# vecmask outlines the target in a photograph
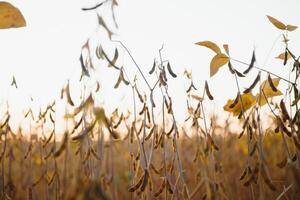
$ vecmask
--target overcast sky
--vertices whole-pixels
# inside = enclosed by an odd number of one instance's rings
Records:
[[[182,76],[184,69],[192,70],[196,85],[201,95],[204,80],[208,80],[216,100],[210,107],[213,111],[221,108],[226,102],[226,98],[234,98],[236,93],[236,87],[233,79],[226,67],[218,72],[213,78],[209,78],[209,64],[213,54],[210,50],[194,45],[197,41],[210,40],[220,45],[228,43],[233,57],[249,63],[252,51],[255,47],[259,66],[288,78],[288,67],[283,67],[280,61],[273,58],[284,51],[284,45],[277,39],[281,32],[272,26],[265,16],[270,15],[286,23],[300,26],[300,0],[253,0],[249,1],[233,0],[222,1],[218,0],[203,1],[199,0],[119,0],[119,5],[116,10],[117,20],[119,27],[114,38],[124,42],[141,67],[146,73],[151,68],[154,58],[158,56],[158,49],[164,44],[163,57],[169,60],[174,70],[178,75]],[[42,105],[59,96],[60,89],[67,79],[76,79],[80,71],[79,57],[82,46],[90,36],[96,44],[100,42],[102,36],[98,34],[96,12],[81,12],[82,7],[92,6],[99,2],[95,0],[25,0],[13,0],[12,3],[21,10],[27,22],[27,27],[18,29],[0,30],[0,81],[1,97],[9,95],[14,97],[14,104],[21,106],[32,96],[35,100],[35,104]],[[103,101],[111,110],[118,106],[124,106],[120,100],[126,96],[132,95],[122,87],[118,90],[112,90],[118,74],[111,71],[106,74],[100,69],[102,74],[98,74],[102,82],[102,95]],[[174,97],[175,111],[180,120],[184,119],[183,112],[185,105],[185,92],[187,85],[187,81],[181,77],[174,80],[170,81],[170,92]],[[290,34],[290,47],[297,55],[300,51],[300,29]],[[19,91],[7,91],[13,73],[16,77],[19,85]],[[135,74],[135,68],[125,53],[122,57],[124,66],[129,71]],[[252,72],[249,79],[244,79],[244,87],[250,84],[256,73]],[[244,70],[246,66],[234,65],[239,69]],[[80,89],[75,87],[73,91]]]

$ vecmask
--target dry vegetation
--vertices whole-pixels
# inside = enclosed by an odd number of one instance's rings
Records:
[[[97,93],[101,91],[100,84],[90,93],[82,96],[80,105],[76,105],[71,97],[69,81],[62,90],[60,97],[68,102],[65,115],[67,129],[61,139],[55,132],[56,106],[54,101],[40,111],[39,116],[34,116],[30,108],[23,117],[36,127],[29,135],[25,135],[22,127],[16,132],[11,131],[9,107],[1,120],[0,185],[0,199],[7,199],[64,199],[68,200],[95,199],[241,199],[300,199],[300,119],[298,104],[300,97],[298,93],[299,60],[288,47],[288,32],[296,30],[296,26],[286,25],[272,17],[267,16],[271,23],[283,32],[284,52],[277,57],[286,65],[290,62],[292,66],[290,79],[286,79],[257,66],[254,51],[249,65],[231,57],[228,45],[223,45],[225,53],[214,43],[209,41],[202,41],[195,44],[211,49],[216,53],[211,62],[211,76],[215,75],[221,67],[227,65],[229,70],[235,78],[237,89],[236,97],[228,101],[223,109],[231,114],[225,124],[219,124],[217,117],[207,115],[203,101],[214,101],[207,80],[202,90],[194,86],[192,74],[186,70],[184,75],[190,84],[186,91],[188,117],[184,126],[178,125],[173,110],[172,98],[168,91],[168,80],[178,76],[172,70],[170,63],[162,58],[160,49],[159,54],[148,74],[143,72],[123,43],[117,42],[132,59],[139,74],[133,78],[126,72],[126,68],[118,65],[119,52],[117,47],[112,58],[100,44],[93,53],[88,42],[81,49],[87,53],[80,56],[82,68],[82,79],[89,79],[90,71],[93,66],[91,56],[94,52],[98,59],[105,61],[110,69],[118,72],[118,79],[115,85],[116,90],[122,83],[132,90],[132,110],[128,113],[121,113],[117,110],[109,116],[105,112],[104,108],[96,105]],[[253,82],[246,90],[242,91],[239,84],[250,71],[258,71],[257,75]],[[101,16],[98,16],[100,26],[106,30],[110,39],[112,33]],[[277,87],[280,81],[288,82],[287,92],[283,94]],[[238,72],[231,63],[247,65],[245,72]],[[237,119],[240,128],[231,129],[231,118]],[[261,111],[262,106],[269,108],[270,116],[262,116]],[[272,122],[263,130],[261,120],[267,118]],[[138,84],[143,81],[147,88],[143,91],[138,91]],[[146,77],[154,77],[157,81],[151,86]],[[155,116],[155,109],[161,109],[161,117]],[[159,98],[153,95],[157,89],[161,93]],[[84,11],[95,10],[100,4],[92,8],[85,8]],[[255,87],[259,90],[257,94],[251,94]],[[112,8],[118,4],[114,1],[105,1],[112,3]],[[15,77],[11,87],[17,87]],[[274,96],[280,101],[271,101]],[[265,75],[266,80],[262,81]]]

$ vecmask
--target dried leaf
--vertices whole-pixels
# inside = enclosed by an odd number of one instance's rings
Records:
[[[221,51],[219,47],[214,43],[210,41],[200,41],[202,42],[197,42],[196,45],[198,45],[206,47],[212,50],[217,54],[221,54]]]
[[[26,22],[22,14],[19,9],[15,7],[11,4],[7,2],[0,2],[0,29],[17,28],[26,26]]]
[[[291,32],[292,31],[296,30],[298,27],[293,25],[288,25],[287,24],[286,29]]]
[[[223,108],[225,111],[233,113],[234,116],[238,116],[239,115],[244,111],[244,112],[250,108],[254,105],[255,105],[255,97],[250,93],[245,93],[247,94],[242,94],[238,101],[238,103],[232,108],[230,108],[230,105],[232,105],[234,101],[234,99],[232,99],[228,100],[226,104]],[[241,100],[242,98],[242,102],[241,104]]]
[[[293,57],[290,55],[291,54],[286,51],[285,52],[280,54],[276,57],[275,56],[276,59],[285,60],[286,59],[288,60]]]
[[[272,17],[267,15],[267,16],[269,20],[275,27],[279,29],[284,30],[286,29],[286,25],[281,22],[278,20]]]
[[[216,74],[221,67],[227,63],[228,63],[229,59],[229,57],[222,53],[215,55],[211,61],[210,66],[210,77],[211,77]]]

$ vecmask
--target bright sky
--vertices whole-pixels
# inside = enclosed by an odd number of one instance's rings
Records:
[[[153,0],[149,1],[135,0],[119,0],[119,6],[116,10],[117,20],[119,27],[114,38],[123,41],[144,71],[148,72],[152,65],[154,58],[158,56],[158,49],[164,44],[163,56],[170,61],[174,71],[182,76],[185,68],[192,70],[196,85],[200,90],[198,94],[202,94],[204,80],[208,80],[216,101],[209,109],[215,110],[221,108],[228,98],[234,98],[237,90],[234,81],[225,66],[214,78],[209,79],[209,64],[213,54],[210,50],[194,45],[195,41],[210,40],[221,45],[225,43],[229,44],[232,56],[246,62],[250,61],[253,48],[255,48],[259,66],[288,78],[288,70],[282,66],[280,61],[272,59],[284,50],[283,44],[278,41],[271,52],[269,51],[281,32],[272,26],[265,16],[270,15],[286,23],[300,26],[300,17],[299,13],[300,1],[296,0],[253,0],[249,1],[231,0],[224,1],[216,0],[205,1],[197,0]],[[27,27],[18,29],[0,30],[0,97],[2,101],[9,95],[14,106],[21,107],[29,103],[29,96],[33,96],[35,105],[44,105],[58,97],[61,88],[67,79],[78,80],[80,69],[79,57],[82,46],[90,36],[96,45],[100,43],[102,36],[97,27],[97,18],[94,11],[88,12],[81,11],[81,7],[90,7],[100,2],[95,0],[25,0],[27,1],[15,0],[9,1],[21,10],[27,22]],[[101,80],[102,88],[102,100],[111,111],[118,106],[129,105],[120,99],[131,95],[130,91],[126,91],[123,86],[117,90],[112,90],[118,75],[115,71],[96,65],[99,69],[96,73]],[[174,98],[174,108],[179,120],[184,120],[186,80],[179,78],[170,82],[170,91]],[[290,47],[297,55],[300,51],[300,29],[290,34],[291,43]],[[126,55],[122,53],[122,58],[125,68],[134,75],[136,70]],[[11,81],[12,74],[15,75],[19,86],[18,90],[7,89]],[[251,78],[245,80],[245,87],[249,85],[257,73],[253,72]],[[71,90],[78,93],[79,89],[76,85]],[[244,70],[246,66],[234,65],[239,69]]]

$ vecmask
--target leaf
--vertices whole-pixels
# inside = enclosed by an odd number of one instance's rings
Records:
[[[268,97],[269,98],[271,98],[275,96],[279,96],[283,94],[280,90],[277,89],[278,86],[280,81],[280,78],[275,78],[271,79],[272,82],[274,87],[276,87],[277,91],[275,92],[270,85],[269,81],[267,80],[266,80],[261,84],[260,89],[261,95],[259,92],[256,96],[256,98],[260,106],[266,105]]]
[[[276,57],[274,58],[278,59],[283,60],[285,59],[285,53],[287,52],[285,52],[280,54]],[[289,54],[291,53],[288,53],[287,56],[287,60],[288,60],[293,57]]]
[[[285,24],[284,24],[278,20],[268,15],[267,16],[269,20],[275,27],[279,29],[284,30],[287,28]]]
[[[222,53],[215,55],[212,60],[210,64],[210,77],[211,77],[216,74],[219,69],[219,68],[228,63],[229,59],[229,57]]]
[[[287,24],[286,29],[291,32],[292,31],[296,30],[298,27],[293,25],[288,25]]]
[[[0,2],[0,29],[17,28],[26,26],[26,22],[22,14],[19,9],[15,7],[11,4],[7,2]]]
[[[273,87],[276,87],[277,91],[274,91],[270,85],[269,81],[267,80],[266,80],[262,83],[260,89],[261,87],[261,89],[267,97],[271,97],[278,96],[282,95],[282,92],[277,89],[278,86],[280,81],[280,78],[272,78],[271,80],[273,84]]]
[[[212,50],[217,54],[221,54],[221,51],[219,47],[214,43],[210,41],[200,41],[202,42],[197,42],[196,45],[203,46],[208,48]]]
[[[230,107],[234,102],[235,99],[232,99],[228,100],[226,104],[223,108],[225,111],[233,113],[234,116],[238,116],[242,111],[245,111],[252,107],[255,103],[255,97],[251,94],[253,93],[245,93],[247,94],[242,94],[238,100],[238,101],[233,108]],[[242,99],[242,104],[241,102]]]

